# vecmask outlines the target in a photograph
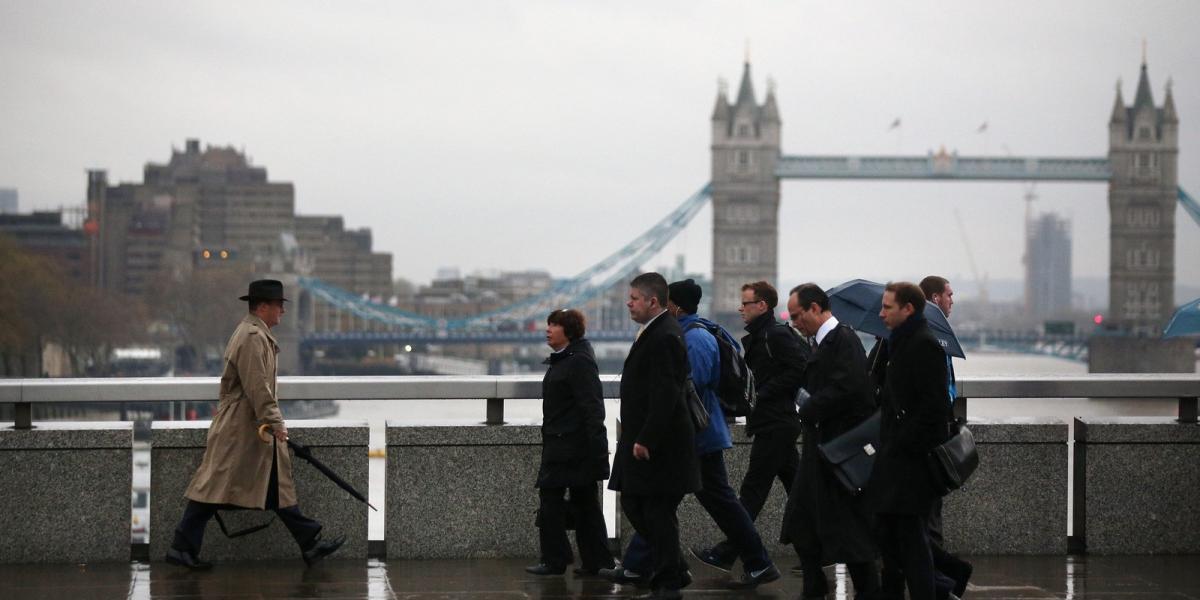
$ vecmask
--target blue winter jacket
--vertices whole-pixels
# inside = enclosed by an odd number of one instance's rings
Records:
[[[694,383],[705,404],[710,416],[709,426],[695,435],[696,453],[701,455],[732,448],[731,436],[716,393],[720,375],[719,351],[715,338],[703,327],[688,329],[692,324],[698,322],[708,325],[713,323],[696,315],[684,315],[677,320],[684,331],[684,338]],[[719,330],[735,349],[739,348],[738,342],[723,328]]]

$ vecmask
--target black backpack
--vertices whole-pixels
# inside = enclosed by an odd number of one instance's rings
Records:
[[[747,416],[753,411],[756,403],[756,390],[753,375],[740,352],[725,337],[718,326],[699,322],[688,325],[687,330],[702,328],[709,332],[716,340],[719,354],[720,379],[717,385],[717,394],[720,405],[725,415],[730,417]]]

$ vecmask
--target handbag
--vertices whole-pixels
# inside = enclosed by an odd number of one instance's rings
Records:
[[[709,414],[695,387],[694,383],[690,375],[686,380],[684,388],[684,400],[692,423],[696,432],[700,432],[708,427],[710,419]]]
[[[963,423],[955,421],[957,432],[947,441],[933,449],[927,457],[933,486],[938,495],[944,496],[962,486],[979,466],[979,459],[973,434]]]
[[[835,438],[818,446],[818,451],[821,456],[831,467],[834,474],[845,490],[855,496],[860,495],[866,487],[870,477],[877,451],[880,446],[880,427],[881,419],[880,412],[876,411],[869,417],[854,427]]]

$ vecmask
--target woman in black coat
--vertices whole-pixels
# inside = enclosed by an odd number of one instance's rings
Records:
[[[525,571],[538,575],[561,575],[574,560],[566,533],[568,514],[573,518],[581,566],[573,571],[578,575],[594,575],[602,568],[612,568],[615,564],[606,544],[607,534],[600,503],[598,483],[609,477],[608,444],[602,388],[591,344],[585,338],[585,319],[577,309],[562,309],[552,312],[547,319],[546,339],[553,352],[544,363],[549,365],[543,381],[542,457],[536,484],[540,498],[538,517],[540,552],[540,564],[527,567]]]

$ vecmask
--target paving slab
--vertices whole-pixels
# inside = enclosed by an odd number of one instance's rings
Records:
[[[30,600],[93,598],[193,600],[215,598],[271,599],[414,600],[463,598],[488,599],[633,598],[645,592],[634,587],[613,585],[599,578],[580,578],[573,575],[538,577],[523,573],[528,559],[502,558],[441,560],[330,559],[309,569],[299,560],[230,561],[217,563],[211,572],[193,572],[163,563],[39,565],[0,565],[0,598]],[[1200,600],[1200,556],[970,556],[976,571],[965,598],[995,600],[1035,599],[1042,600]],[[737,592],[724,589],[727,575],[693,562],[694,583],[684,591],[684,598],[776,599],[799,597],[802,578],[786,571],[781,580],[752,591]],[[832,600],[851,600],[854,595],[844,571],[830,566],[824,573],[834,582]]]

